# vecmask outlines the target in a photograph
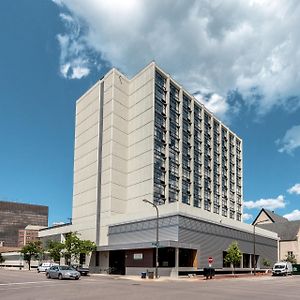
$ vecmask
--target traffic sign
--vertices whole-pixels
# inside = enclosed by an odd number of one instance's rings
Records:
[[[211,264],[213,263],[213,258],[211,257],[208,258],[208,263]]]

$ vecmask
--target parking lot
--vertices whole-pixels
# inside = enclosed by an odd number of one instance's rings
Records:
[[[138,277],[134,278],[102,276],[94,275],[83,277],[78,281],[72,280],[68,280],[46,279],[45,274],[39,274],[35,271],[17,271],[0,269],[0,299],[5,300],[28,299],[28,300],[39,299],[47,300],[48,299],[85,299],[119,299],[124,300],[131,299],[135,300],[152,299],[176,300],[177,299],[208,299],[229,300],[241,299],[245,300],[254,298],[259,300],[266,299],[299,299],[300,291],[300,276],[280,277],[249,277],[234,279],[226,279],[202,280],[202,278],[187,278],[176,280],[142,280]]]

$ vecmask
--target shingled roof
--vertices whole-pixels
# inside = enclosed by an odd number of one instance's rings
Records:
[[[300,227],[300,220],[296,220],[298,221],[292,221],[273,223],[264,224],[262,223],[257,225],[257,226],[270,231],[276,232],[282,241],[288,241],[297,240],[297,234],[299,233]]]
[[[274,213],[274,211],[271,211],[267,209],[263,208],[261,210],[255,219],[252,223],[253,224],[257,223],[256,222],[256,221],[263,211],[267,215],[271,222],[276,223],[285,223],[290,221],[288,219]]]
[[[274,211],[266,210],[268,209],[263,209],[265,212],[274,223],[285,223],[290,221],[288,219],[283,217],[279,215],[274,213]]]

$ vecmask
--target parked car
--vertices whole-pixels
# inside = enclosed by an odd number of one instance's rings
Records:
[[[83,276],[87,276],[89,272],[89,268],[85,267],[81,265],[72,265],[72,267],[76,270]]]
[[[57,278],[61,280],[62,279],[72,279],[72,278],[77,280],[81,277],[80,273],[70,266],[61,266],[57,265],[59,266],[53,266],[49,268],[46,272],[46,277],[49,278]]]
[[[272,274],[273,276],[278,275],[285,275],[283,276],[291,275],[293,270],[292,265],[290,262],[285,262],[279,262],[275,263],[272,270]]]
[[[44,262],[45,263],[41,263],[37,268],[37,272],[39,273],[42,272],[46,272],[48,268],[49,269],[51,266],[60,265],[56,263]]]

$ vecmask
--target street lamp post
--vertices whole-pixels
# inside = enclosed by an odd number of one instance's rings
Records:
[[[256,276],[256,225],[261,224],[259,223],[263,223],[269,220],[263,220],[261,221],[256,222],[253,226],[253,251],[254,255],[253,260],[253,266],[254,276]]]
[[[156,220],[156,253],[155,270],[155,277],[157,280],[158,276],[158,256],[159,238],[159,213],[158,206],[155,204],[146,199],[143,199],[143,202],[151,204],[156,210],[157,215]]]

